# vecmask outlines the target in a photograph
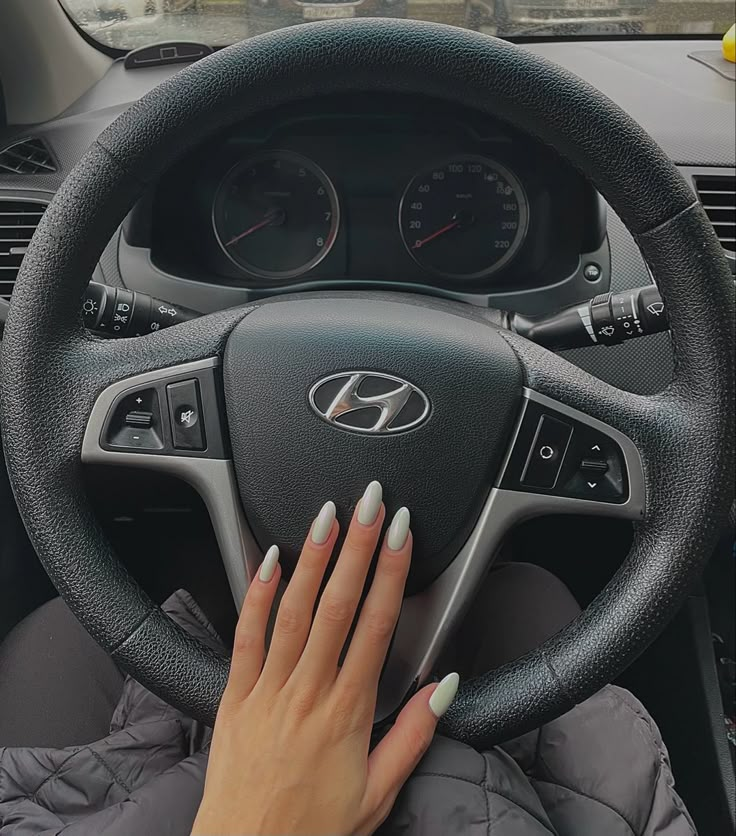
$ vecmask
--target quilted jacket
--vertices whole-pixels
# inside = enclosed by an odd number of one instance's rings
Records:
[[[691,836],[697,832],[675,789],[666,751],[655,724],[638,701],[623,689],[609,686],[562,717],[539,730],[483,753],[439,736],[403,790],[390,817],[380,830],[381,836],[452,836]],[[112,720],[109,735],[96,743],[62,749],[0,748],[0,836],[187,836],[201,798],[211,732],[163,702],[129,677]],[[191,632],[215,647],[220,640],[188,593],[178,592],[164,606],[169,615]]]

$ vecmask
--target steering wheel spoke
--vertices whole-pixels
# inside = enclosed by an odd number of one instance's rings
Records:
[[[251,574],[260,561],[260,553],[254,542],[244,517],[237,489],[223,407],[221,361],[213,334],[220,330],[225,338],[235,322],[242,318],[247,310],[227,316],[206,317],[210,328],[202,329],[203,320],[184,324],[170,331],[126,341],[96,341],[88,346],[95,354],[110,353],[109,363],[96,362],[96,366],[104,370],[97,385],[98,393],[90,412],[82,444],[81,459],[84,464],[100,464],[155,471],[181,479],[196,489],[208,509],[236,606],[240,606]],[[130,376],[126,374],[131,366],[140,368],[140,352],[150,349],[155,345],[156,368]],[[183,346],[188,346],[187,353],[196,354],[209,350],[212,356],[186,362],[166,363],[181,358]]]
[[[406,694],[430,676],[437,657],[466,612],[491,565],[506,535],[516,524],[533,517],[552,514],[591,515],[640,520],[645,513],[645,483],[641,455],[632,440],[609,424],[527,387],[523,391],[521,409],[507,454],[474,529],[456,558],[427,588],[405,600],[381,684],[377,720],[392,716]]]
[[[645,506],[645,486],[641,455],[633,441],[614,427],[566,404],[526,387],[520,416],[510,448],[496,487],[498,498],[496,511],[511,522],[542,514],[588,514],[637,520],[643,518]]]

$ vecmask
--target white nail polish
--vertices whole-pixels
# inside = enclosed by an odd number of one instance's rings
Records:
[[[456,696],[459,685],[460,678],[458,673],[453,672],[445,676],[434,691],[429,699],[429,708],[438,719],[442,717],[448,709]]]
[[[403,548],[408,536],[410,525],[410,512],[406,507],[402,507],[395,514],[389,528],[386,541],[389,549],[396,551]]]
[[[363,525],[370,525],[375,521],[380,509],[382,501],[382,485],[377,481],[372,481],[367,487],[360,501],[357,518],[359,523]]]
[[[273,576],[279,560],[279,547],[273,544],[267,551],[262,562],[259,573],[259,579],[261,582],[268,583]]]
[[[333,501],[329,501],[324,504],[315,520],[313,524],[311,538],[316,545],[321,545],[326,542],[329,537],[336,514],[336,507]]]

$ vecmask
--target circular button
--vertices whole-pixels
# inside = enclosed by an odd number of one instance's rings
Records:
[[[545,445],[540,448],[539,453],[542,459],[547,460],[552,459],[555,455],[555,451],[550,445]]]
[[[176,419],[177,423],[186,428],[190,428],[195,425],[198,419],[198,414],[196,408],[188,405],[183,405],[177,408]]]
[[[583,272],[585,279],[590,282],[594,282],[598,281],[601,277],[602,273],[601,268],[597,264],[593,263],[588,263],[585,267]]]

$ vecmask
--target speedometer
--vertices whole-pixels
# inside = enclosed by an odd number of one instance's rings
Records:
[[[495,161],[481,156],[459,156],[420,173],[408,185],[401,200],[399,222],[403,241],[414,260],[424,268],[451,278],[469,279],[484,277],[500,269],[514,257],[522,243],[528,226],[528,203],[523,187],[513,173]]]

